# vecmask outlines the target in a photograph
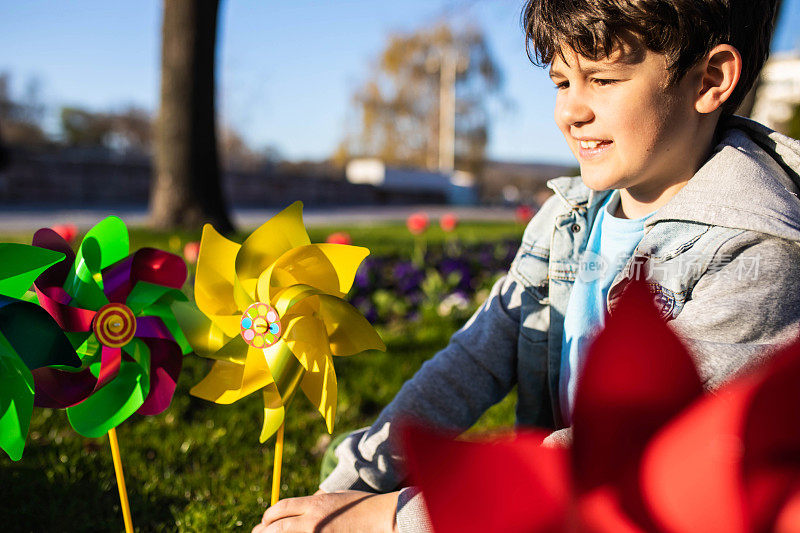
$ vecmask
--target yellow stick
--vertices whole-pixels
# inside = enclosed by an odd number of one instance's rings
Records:
[[[281,468],[283,451],[284,431],[284,423],[282,423],[277,432],[275,447],[272,484],[271,501],[271,505],[275,505],[279,500],[280,486]]]
[[[111,428],[108,433],[109,441],[111,448],[115,472],[120,496],[120,500],[122,509],[125,528],[126,533],[133,533],[132,519],[127,494],[117,436],[115,428]]]

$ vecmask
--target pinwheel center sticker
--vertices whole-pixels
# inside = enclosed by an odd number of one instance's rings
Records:
[[[244,340],[251,346],[255,348],[265,348],[273,345],[279,341],[281,336],[282,331],[279,314],[273,307],[265,303],[258,302],[249,306],[242,315],[241,324],[241,334]]]
[[[136,320],[133,313],[130,308],[120,303],[111,303],[102,307],[97,313],[94,320],[93,330],[99,342],[104,345],[111,348],[119,348],[129,343],[133,338],[136,332]]]

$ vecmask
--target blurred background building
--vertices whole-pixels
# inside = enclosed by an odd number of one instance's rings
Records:
[[[770,58],[762,71],[760,84],[757,91],[752,117],[774,129],[791,134],[795,137],[800,136],[800,130],[796,124],[800,118],[797,113],[800,108],[800,51],[777,53]]]

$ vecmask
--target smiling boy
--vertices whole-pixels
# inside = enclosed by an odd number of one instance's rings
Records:
[[[766,350],[798,334],[800,308],[800,143],[732,114],[756,78],[768,54],[776,0],[529,0],[523,14],[530,55],[539,65],[548,65],[556,87],[555,120],[582,169],[580,178],[557,178],[548,184],[555,193],[530,223],[508,275],[498,281],[488,299],[469,321],[401,390],[372,426],[350,434],[335,451],[340,462],[315,496],[286,500],[269,509],[255,531],[428,531],[422,496],[412,487],[403,488],[404,466],[394,438],[397,420],[412,418],[449,430],[464,431],[516,385],[518,424],[554,428],[550,443],[568,442],[572,402],[586,348],[631,279],[646,276],[661,314],[692,348],[704,384],[711,390],[758,359]],[[464,512],[492,512],[478,507]]]

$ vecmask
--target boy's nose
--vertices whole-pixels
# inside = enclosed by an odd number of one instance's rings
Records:
[[[558,110],[560,120],[568,125],[577,125],[591,121],[593,117],[593,113],[590,106],[586,102],[579,94],[574,93],[566,96],[562,100]]]

